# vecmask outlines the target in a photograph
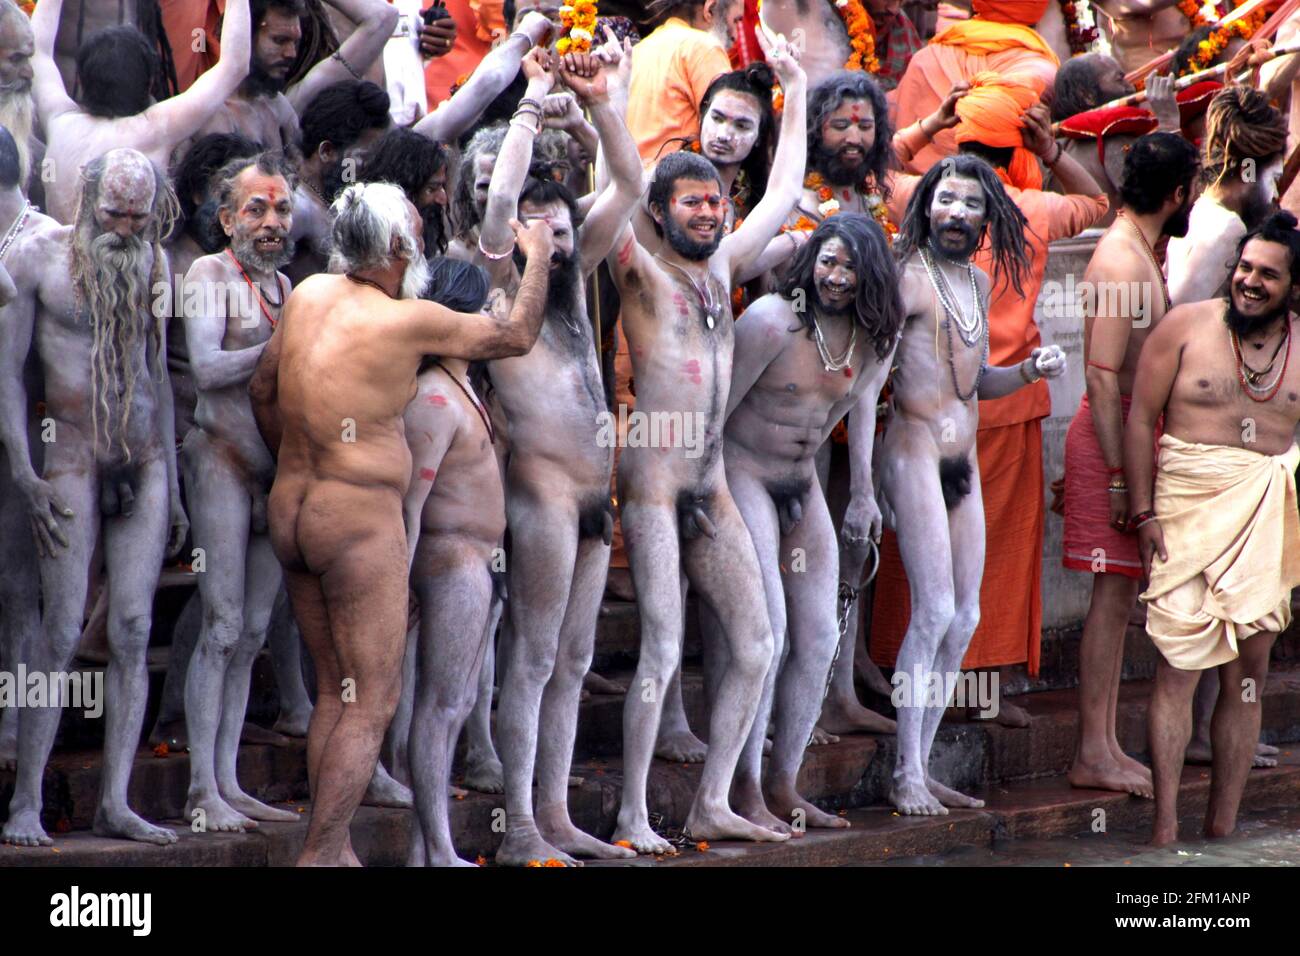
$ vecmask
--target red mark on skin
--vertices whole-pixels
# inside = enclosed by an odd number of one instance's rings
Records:
[[[847,189],[842,190],[842,195],[845,200],[849,200],[851,197],[851,192]]]
[[[683,370],[693,383],[698,385],[702,383],[701,371],[699,361],[693,359],[684,363]]]
[[[429,481],[435,481],[436,473],[435,469],[427,468],[421,468],[419,473],[422,480]]]
[[[620,265],[625,266],[630,262],[632,255],[635,241],[634,237],[629,237],[617,254],[617,260]]]
[[[851,367],[846,367],[844,370],[844,377],[851,378],[853,373]]]
[[[680,292],[674,292],[672,300],[677,307],[680,315],[685,316],[689,314],[689,308],[683,294]]]
[[[440,407],[447,406],[447,400],[442,394],[433,394],[428,396],[427,400],[429,404]]]
[[[851,118],[852,122],[856,124],[861,121],[861,115],[858,108],[854,107],[851,111]]]

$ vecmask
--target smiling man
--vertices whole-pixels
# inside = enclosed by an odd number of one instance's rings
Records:
[[[1277,213],[1245,237],[1239,248],[1228,297],[1175,307],[1148,338],[1138,362],[1132,409],[1125,433],[1124,458],[1143,568],[1150,583],[1142,598],[1148,605],[1147,632],[1160,653],[1148,720],[1156,802],[1153,844],[1162,846],[1178,839],[1177,798],[1185,748],[1191,736],[1191,700],[1203,670],[1219,668],[1221,685],[1212,725],[1214,763],[1204,831],[1211,838],[1231,835],[1260,730],[1262,695],[1273,641],[1291,623],[1290,590],[1300,582],[1300,534],[1294,473],[1300,459],[1293,432],[1300,421],[1300,363],[1290,363],[1296,323],[1288,307],[1300,284],[1300,234],[1290,213]],[[1154,453],[1156,421],[1163,413],[1164,421],[1157,462]]]

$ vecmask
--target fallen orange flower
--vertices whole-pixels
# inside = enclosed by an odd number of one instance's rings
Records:
[[[476,865],[481,866],[485,866],[487,862],[485,857],[482,855],[478,855],[475,861]]]
[[[696,845],[696,850],[700,852],[706,852],[710,849],[709,845],[707,841],[699,841]]]
[[[155,757],[167,757],[170,753],[168,744],[166,742],[162,742],[153,748],[153,753]]]
[[[634,848],[629,840],[621,840],[617,841],[616,840],[614,845],[625,848],[630,849]]]
[[[530,868],[536,867],[540,868],[543,864],[537,860],[528,860],[525,865]]]
[[[557,858],[548,858],[543,865],[546,867],[559,867],[563,868],[565,864]]]

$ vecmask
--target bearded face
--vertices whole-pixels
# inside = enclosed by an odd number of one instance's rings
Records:
[[[1230,281],[1230,292],[1226,320],[1231,328],[1240,336],[1247,336],[1267,328],[1287,313],[1292,291],[1291,269],[1295,266],[1289,260],[1289,251],[1283,244],[1255,237],[1244,246]]]
[[[875,144],[876,125],[874,107],[868,99],[847,99],[826,117],[820,126],[820,141],[816,143],[812,158],[814,167],[832,186],[849,186],[861,183],[867,172],[867,164]]]

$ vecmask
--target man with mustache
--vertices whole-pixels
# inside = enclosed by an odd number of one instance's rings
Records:
[[[150,105],[152,82],[158,68],[155,54],[135,27],[113,27],[85,39],[76,59],[82,90],[80,103],[70,98],[52,56],[63,0],[47,0],[31,16],[35,44],[33,93],[47,144],[47,159],[53,175],[44,176],[49,215],[63,223],[72,222],[82,166],[108,150],[123,147],[136,148],[161,168],[167,168],[173,148],[196,134],[246,76],[249,29],[247,0],[231,0],[222,29],[222,58],[185,93]]]
[[[226,96],[224,107],[201,123],[200,133],[239,133],[269,149],[280,149],[299,142],[299,116],[317,95],[327,87],[346,80],[361,80],[380,55],[399,18],[399,12],[384,0],[325,0],[326,4],[357,27],[334,54],[319,61],[297,82],[289,86],[290,73],[299,55],[302,32],[300,18],[307,14],[306,0],[250,0],[252,36],[242,84]],[[222,59],[228,55],[223,37]]]
[[[1300,235],[1293,215],[1281,211],[1246,236],[1239,247],[1228,297],[1174,307],[1147,339],[1137,363],[1132,408],[1124,434],[1124,467],[1147,590],[1147,632],[1160,652],[1148,718],[1156,804],[1152,844],[1162,847],[1178,839],[1177,798],[1185,748],[1191,736],[1192,699],[1202,671],[1219,667],[1220,689],[1212,724],[1213,766],[1204,830],[1207,837],[1230,836],[1259,736],[1263,693],[1273,641],[1291,623],[1291,591],[1300,581],[1300,531],[1294,473],[1300,460],[1294,432],[1300,420],[1300,363],[1290,363],[1296,326],[1290,308],[1300,284]],[[1164,418],[1157,463],[1155,428],[1161,414]]]
[[[24,192],[39,204],[44,204],[44,187],[38,171],[46,148],[34,132],[35,110],[32,95],[34,42],[30,20],[12,0],[0,0],[0,125],[10,132],[16,143],[20,165],[20,183]]]
[[[294,198],[295,213],[293,235],[298,251],[285,272],[296,283],[325,269],[329,256],[329,239],[331,228],[330,206],[345,183],[360,180],[368,151],[390,125],[388,94],[380,86],[367,81],[347,80],[329,86],[311,101],[302,114],[301,131],[304,156],[300,166],[301,177]]]
[[[1020,295],[1031,267],[1025,219],[990,165],[975,156],[961,155],[932,168],[915,185],[894,250],[904,265],[901,292],[906,318],[892,383],[892,410],[879,453],[879,491],[887,523],[894,528],[910,588],[911,613],[892,679],[898,716],[898,753],[889,800],[902,814],[943,815],[949,807],[979,808],[983,803],[949,788],[930,777],[929,762],[933,740],[981,613],[980,588],[984,576],[985,520],[976,452],[980,399],[997,398],[1065,371],[1065,357],[1058,347],[1034,348],[1022,362],[1003,367],[989,365],[989,288],[1003,282]],[[984,240],[993,265],[991,277],[970,260]]]
[[[151,314],[152,286],[168,274],[161,242],[174,223],[177,202],[163,175],[141,152],[123,148],[108,152],[85,167],[74,225],[19,235],[11,251],[21,295],[3,314],[5,343],[22,355],[34,340],[44,373],[46,413],[55,431],[44,447],[43,482],[31,470],[26,446],[11,446],[11,467],[20,468],[40,555],[44,625],[26,658],[29,670],[47,673],[67,669],[81,634],[90,561],[101,543],[109,587],[107,705],[101,796],[95,819],[95,833],[159,844],[175,843],[176,834],[141,820],[127,805],[127,790],[148,693],[146,662],[155,587],[163,557],[178,552],[188,529],[177,485],[172,398],[166,366],[165,314]],[[58,726],[61,707],[27,709],[20,723],[17,780],[3,839],[21,845],[50,845],[40,821],[42,777]],[[22,398],[21,385],[9,382],[6,394]]]
[[[528,177],[535,136],[542,131],[541,103],[557,79],[545,51],[537,50],[522,61],[528,87],[496,158],[480,233],[478,260],[510,302],[516,298],[520,274],[531,261],[512,247],[506,224],[517,215],[523,222],[544,221],[554,233],[545,319],[537,344],[526,356],[491,361],[488,370],[507,422],[510,452],[506,475],[507,516],[511,537],[509,604],[513,637],[498,704],[498,730],[507,804],[506,832],[496,862],[513,865],[554,858],[572,865],[575,857],[617,858],[635,855],[579,831],[568,816],[567,793],[583,678],[590,666],[608,559],[613,514],[609,496],[612,443],[601,441],[607,412],[593,332],[586,311],[585,281],[609,253],[640,196],[641,170],[635,144],[608,94],[604,63],[594,54],[571,54],[561,59],[555,69],[590,114],[610,165],[612,184],[599,195],[578,232],[575,199],[565,186],[551,179]],[[539,789],[536,813],[531,802],[535,766]]]
[[[281,576],[267,533],[266,501],[275,464],[256,428],[246,384],[279,319],[291,285],[277,269],[292,257],[293,175],[281,157],[263,153],[251,159],[234,159],[214,177],[220,224],[231,244],[224,250],[195,260],[184,280],[185,337],[198,396],[194,427],[187,433],[181,453],[194,547],[203,549],[206,567],[197,579],[204,612],[198,643],[190,659],[184,695],[192,776],[184,816],[188,820],[202,819],[206,831],[241,831],[261,820],[289,822],[297,815],[262,804],[241,790],[235,772],[253,661],[264,643]]]
[[[618,496],[641,620],[641,649],[636,676],[624,708],[624,792],[614,837],[643,853],[665,853],[671,846],[650,827],[646,787],[664,699],[680,660],[684,619],[682,572],[721,621],[729,657],[712,704],[708,750],[702,780],[685,823],[694,838],[781,841],[788,837],[746,820],[729,809],[728,793],[740,753],[757,711],[765,675],[772,662],[773,639],[764,601],[762,574],[752,540],[727,485],[722,453],[722,435],[734,345],[729,293],[735,276],[744,273],[776,234],[798,196],[806,149],[803,133],[806,87],[796,48],[759,39],[785,94],[781,133],[766,193],[734,233],[721,237],[727,207],[716,168],[705,158],[683,150],[659,160],[648,201],[663,242],[653,253],[626,227],[608,261],[619,291],[637,387],[638,415],[677,416],[684,428],[689,418],[696,440],[690,448],[675,432],[662,438],[659,447],[627,446],[620,459]]]
[[[796,775],[826,693],[828,676],[839,639],[837,593],[840,565],[836,535],[813,459],[838,421],[852,408],[851,426],[860,433],[853,452],[864,456],[866,481],[854,488],[854,507],[866,516],[864,533],[879,534],[880,518],[869,480],[878,395],[888,373],[903,321],[897,276],[884,231],[865,215],[844,212],[823,221],[795,257],[779,292],[759,298],[736,326],[735,354],[723,451],[729,487],[757,549],[775,644],[761,702],[736,774],[737,809],[747,820],[783,833],[806,827],[845,827],[849,822],[819,809],[796,793]],[[769,715],[775,720],[775,731],[766,785],[761,787],[761,765]],[[807,566],[785,575],[782,563],[791,555],[803,555]],[[893,732],[895,722],[868,712],[876,732]],[[867,540],[854,540],[854,549],[866,548]]]
[[[1069,779],[1073,786],[1151,795],[1151,771],[1123,752],[1116,735],[1116,713],[1126,627],[1137,596],[1141,569],[1136,540],[1129,529],[1129,491],[1123,475],[1123,432],[1141,348],[1169,307],[1164,277],[1152,253],[1162,236],[1185,236],[1199,161],[1192,145],[1174,133],[1155,133],[1136,139],[1124,160],[1121,196],[1124,205],[1098,244],[1083,278],[1092,293],[1083,299],[1085,373],[1086,391],[1066,436],[1063,566],[1093,574],[1092,595],[1079,649],[1079,737]],[[1149,296],[1133,294],[1138,289],[1157,290]]]
[[[380,746],[399,699],[408,607],[408,555],[402,508],[412,465],[401,422],[422,357],[429,354],[472,360],[524,354],[534,343],[542,321],[552,232],[544,221],[514,226],[522,249],[538,266],[525,271],[510,316],[456,313],[418,298],[428,280],[419,213],[392,184],[353,184],[335,202],[332,242],[334,262],[341,274],[316,274],[294,290],[248,386],[258,428],[279,465],[268,503],[270,533],[301,631],[315,662],[318,692],[308,735],[308,772],[314,806],[299,865],[358,865],[347,830],[375,769]]]

